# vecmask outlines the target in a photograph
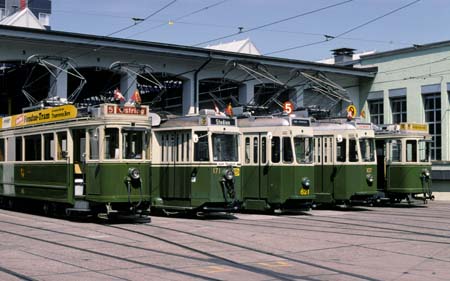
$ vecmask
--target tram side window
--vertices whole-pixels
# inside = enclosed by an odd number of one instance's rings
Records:
[[[198,141],[194,146],[194,161],[209,161],[209,151],[208,147],[209,147],[208,139],[208,135],[206,131],[198,131],[194,133],[198,135]]]
[[[422,162],[429,162],[430,160],[430,142],[424,141],[419,141],[419,161]]]
[[[253,161],[254,163],[258,163],[258,153],[259,155],[258,150],[259,150],[258,148],[259,142],[257,137],[254,137],[253,140]]]
[[[67,152],[68,147],[67,142],[67,132],[60,132],[58,133],[57,134],[57,152],[58,160],[64,160]]]
[[[41,156],[42,148],[41,150],[42,144],[41,146],[42,142],[41,135],[30,135],[32,136],[27,136],[23,139],[25,139],[25,161],[37,161],[41,160]]]
[[[122,133],[122,146],[123,144],[122,153],[122,158],[125,159],[143,159],[142,154],[144,150],[144,133],[143,131],[139,131],[123,130]]]
[[[5,160],[5,143],[4,139],[0,139],[0,162],[6,161]]]
[[[50,134],[44,134],[44,160],[53,160],[55,159],[54,140],[54,136],[51,132]]]
[[[350,139],[349,142],[349,161],[352,162],[358,162],[359,158],[358,156],[357,143],[356,139]]]
[[[280,137],[273,137],[271,141],[271,149],[272,153],[271,158],[272,163],[279,163],[280,161],[280,145],[281,147]]]
[[[247,137],[245,139],[245,162],[246,164],[250,163],[250,139],[251,138]]]
[[[401,152],[402,148],[401,141],[399,140],[393,140],[391,141],[390,150],[390,160],[393,162],[400,162],[401,160]]]
[[[312,163],[313,159],[313,150],[314,148],[312,138],[295,137],[294,139],[294,143],[296,159],[297,163]]]
[[[293,155],[291,138],[289,137],[283,137],[283,162],[286,163],[292,163],[293,161]]]
[[[89,136],[89,159],[94,160],[98,160],[99,158],[99,143],[98,130],[97,128],[95,129],[90,129],[88,130]]]
[[[262,153],[261,157],[261,161],[262,163],[266,163],[267,162],[266,147],[266,137],[262,137],[261,151]]]
[[[407,140],[406,143],[406,161],[409,162],[417,162],[417,141],[415,140]]]
[[[370,162],[375,161],[374,144],[373,140],[371,139],[360,139],[359,141],[362,158],[362,161],[366,162]]]
[[[119,159],[119,130],[116,128],[106,128],[105,130],[104,143],[104,159]]]
[[[16,137],[15,142],[15,161],[21,161],[23,160],[22,155],[22,137]]]
[[[346,139],[342,139],[341,141],[337,140],[337,144],[336,159],[337,162],[346,162]]]

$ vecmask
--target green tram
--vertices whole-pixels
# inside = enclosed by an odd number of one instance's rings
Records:
[[[2,118],[0,122],[0,193],[3,206],[11,208],[23,204],[31,205],[38,204],[45,212],[64,211],[68,215],[83,216],[105,214],[109,216],[138,214],[143,219],[147,217],[150,204],[150,132],[151,126],[149,108],[144,106],[140,107],[128,106],[123,107],[113,104],[103,104],[97,107],[78,109],[72,105],[64,105]]]
[[[431,137],[428,132],[428,124],[408,123],[403,123],[394,125],[385,125],[381,127],[375,132],[378,163],[378,189],[379,193],[377,198],[383,200],[388,200],[392,203],[397,203],[405,200],[410,203],[412,198],[422,200],[426,203],[428,199],[434,200],[431,189],[432,182],[430,177],[431,169],[430,153]]]
[[[161,122],[161,126],[153,129],[152,158],[152,208],[169,214],[173,212],[199,213],[216,212],[234,212],[239,208],[240,180],[240,169],[238,145],[240,135],[236,119],[223,116],[216,116],[213,110],[201,110],[200,115],[170,118],[166,121]]]
[[[352,205],[369,204],[372,198],[377,192],[377,167],[375,153],[375,146],[374,131],[371,124],[367,123],[361,123],[354,121],[337,120],[321,120],[313,123],[314,137],[314,150],[316,203],[321,204]]]
[[[243,142],[241,146],[241,154],[243,158],[241,172],[243,210],[269,210],[279,212],[289,210],[309,210],[313,204],[314,197],[313,133],[310,123],[310,119],[287,117],[268,117],[252,117],[239,119],[239,126],[243,136]]]

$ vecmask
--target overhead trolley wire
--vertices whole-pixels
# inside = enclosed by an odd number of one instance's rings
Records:
[[[204,7],[193,11],[176,18],[173,21],[173,23],[179,22],[182,19],[198,13],[204,11],[222,4],[225,2],[230,1],[228,0],[224,0],[220,1],[210,5]],[[144,30],[131,35],[128,37],[126,38],[130,38],[135,36],[146,32],[152,30],[156,29],[160,27],[168,25],[167,24],[167,22],[163,22],[165,23],[162,23]]]
[[[349,29],[335,36],[329,35],[324,35],[326,39],[318,41],[292,47],[266,53],[263,55],[271,55],[284,52],[309,46],[321,44],[342,37],[342,36],[354,31],[367,25],[383,18],[399,11],[417,3],[421,1],[422,0],[416,0],[409,3],[391,11],[387,13],[370,20],[366,22]]]
[[[327,6],[310,11],[306,12],[293,16],[279,20],[249,29],[244,29],[234,33],[206,41],[192,45],[193,46],[199,46],[208,43],[227,38],[238,35],[243,33],[247,33],[253,31],[264,28],[265,27],[273,25],[287,21],[304,16],[308,15],[325,10],[331,8],[345,4],[354,1],[352,0],[347,0],[342,2],[341,2]]]

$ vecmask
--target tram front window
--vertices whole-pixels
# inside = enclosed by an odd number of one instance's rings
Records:
[[[125,159],[143,159],[142,152],[143,154],[144,148],[144,132],[142,131],[136,131],[128,130],[124,129],[122,132],[122,146],[123,144],[122,151],[122,158]]]
[[[313,142],[313,138],[295,137],[294,140],[295,152],[297,163],[312,163],[313,159],[313,148],[314,150]]]
[[[429,141],[421,140],[419,142],[419,161],[422,162],[429,162],[430,160],[430,145],[431,143]]]
[[[227,161],[238,162],[238,148],[237,135],[227,134],[212,134],[213,154],[213,161]]]
[[[375,152],[374,154],[375,149],[374,140],[372,139],[360,139],[359,141],[360,149],[362,157],[362,161],[365,162],[371,162],[375,161]]]

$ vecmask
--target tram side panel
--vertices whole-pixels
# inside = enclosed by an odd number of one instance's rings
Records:
[[[73,200],[73,184],[71,184],[72,173],[71,171],[73,166],[65,163],[49,164],[45,164],[41,163],[37,164],[21,164],[14,164],[14,196],[20,198],[36,199],[64,203],[71,203]]]

